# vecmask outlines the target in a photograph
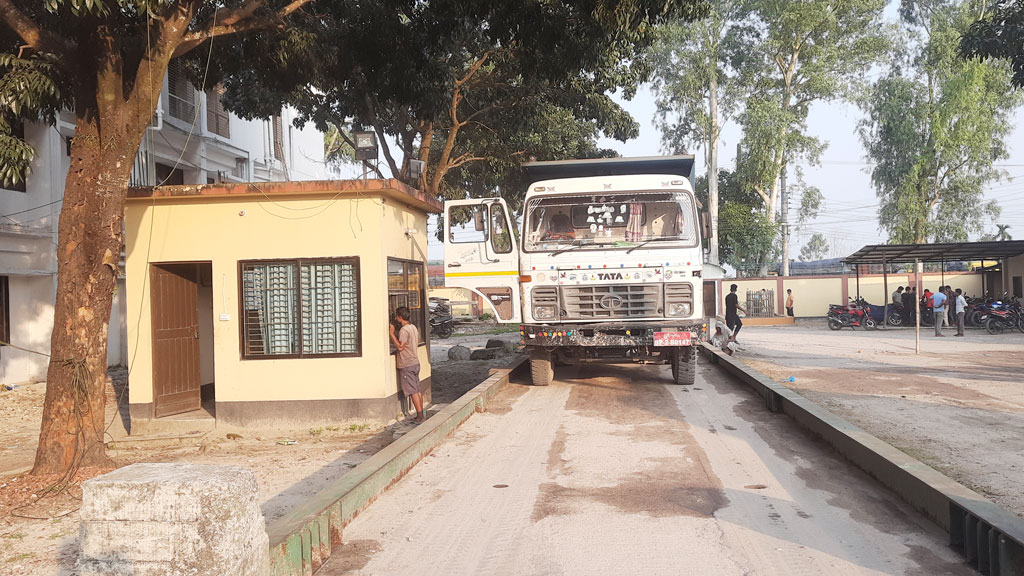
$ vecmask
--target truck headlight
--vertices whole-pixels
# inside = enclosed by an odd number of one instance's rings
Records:
[[[668,316],[678,316],[682,317],[689,316],[691,313],[692,308],[690,303],[672,303],[668,305]]]
[[[540,320],[556,318],[556,307],[548,305],[533,306],[533,314],[534,318]]]

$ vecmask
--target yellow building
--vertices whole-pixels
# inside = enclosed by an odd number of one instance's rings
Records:
[[[420,330],[420,375],[427,402],[431,394],[426,294],[427,214],[442,211],[440,202],[396,180],[370,180],[183,186],[131,190],[125,211],[128,345],[130,372],[129,401],[132,430],[158,428],[162,417],[191,413],[215,417],[218,425],[308,425],[359,420],[385,422],[401,414],[403,403],[388,335],[389,312],[401,305],[408,305]]]

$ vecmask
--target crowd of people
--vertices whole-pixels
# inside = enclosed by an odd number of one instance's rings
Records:
[[[934,292],[926,288],[918,298],[915,286],[900,286],[892,294],[892,304],[902,307],[904,314],[904,321],[912,324],[916,322],[916,313],[930,314],[934,322],[935,337],[943,337],[942,328],[955,325],[957,331],[955,336],[964,337],[965,316],[967,303],[961,289],[953,289],[946,284]]]

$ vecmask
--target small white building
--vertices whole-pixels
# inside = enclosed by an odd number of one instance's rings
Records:
[[[131,182],[137,186],[313,180],[326,179],[323,135],[310,125],[300,129],[293,126],[295,111],[285,108],[280,114],[266,120],[244,120],[224,110],[220,102],[220,90],[216,87],[203,92],[189,84],[179,63],[171,61],[157,111],[137,154]],[[74,113],[62,112],[55,126],[28,122],[24,127],[25,139],[37,152],[25,182],[14,189],[0,188],[0,340],[22,348],[47,353],[49,349],[55,299],[57,227],[74,129]],[[0,347],[0,383],[6,384],[45,379],[48,361],[46,357],[5,346]],[[123,295],[125,279],[121,278],[114,298],[108,349],[108,365],[126,365],[129,359]]]

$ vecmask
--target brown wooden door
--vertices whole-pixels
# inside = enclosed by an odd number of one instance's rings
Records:
[[[716,282],[712,280],[703,282],[703,295],[704,315],[709,318],[717,316],[717,306],[718,298]]]
[[[155,402],[155,417],[161,417],[199,409],[201,404],[199,323],[198,314],[197,267],[193,264],[151,265],[151,298],[153,333],[153,371]]]

